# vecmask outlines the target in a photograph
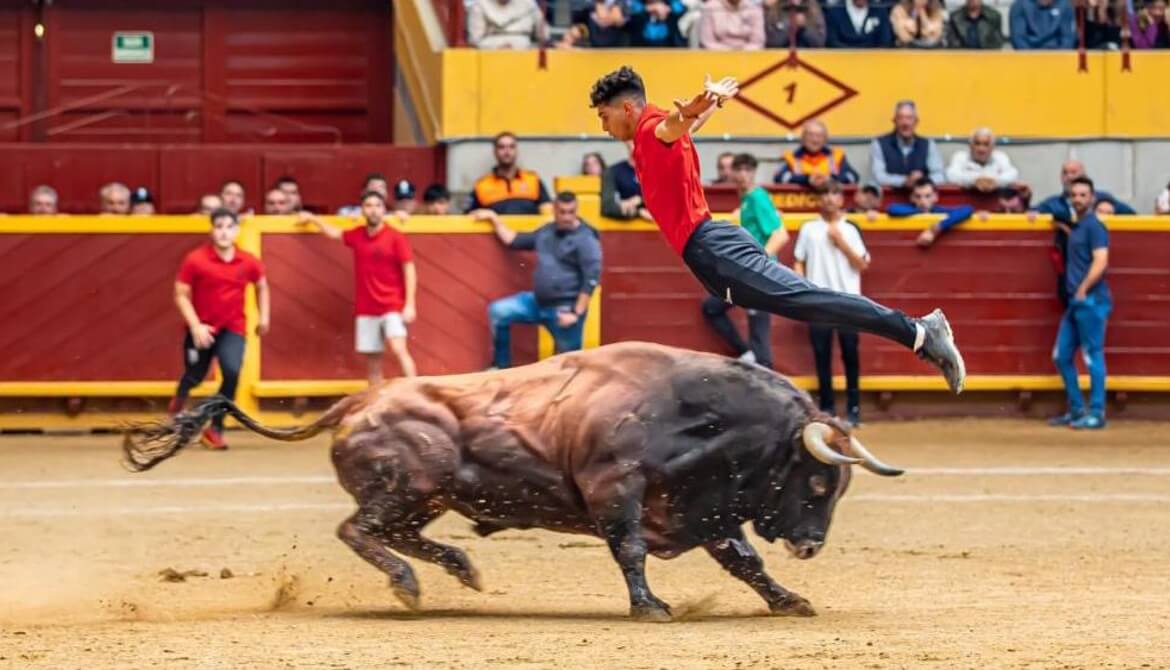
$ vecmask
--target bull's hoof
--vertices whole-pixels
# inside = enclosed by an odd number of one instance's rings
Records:
[[[810,602],[802,597],[793,594],[790,598],[770,605],[770,609],[773,615],[782,616],[811,617],[818,615]]]
[[[451,572],[463,585],[476,591],[482,592],[483,588],[480,573],[473,567],[469,565],[464,569]]]
[[[631,606],[630,615],[636,621],[648,623],[668,623],[672,621],[672,615],[668,607],[664,606],[646,605],[642,606]]]
[[[421,607],[419,590],[417,584],[392,580],[390,585],[394,594],[406,607],[412,611],[418,611]]]

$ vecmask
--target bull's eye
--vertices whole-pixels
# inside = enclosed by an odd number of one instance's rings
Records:
[[[827,495],[829,491],[829,488],[827,480],[823,475],[815,475],[809,478],[810,489],[813,495],[819,497]]]

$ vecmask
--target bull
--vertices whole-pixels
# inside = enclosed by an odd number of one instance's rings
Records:
[[[741,528],[747,523],[768,543],[780,539],[795,557],[808,560],[822,548],[835,505],[847,488],[853,464],[888,477],[903,473],[877,459],[838,420],[818,412],[809,396],[783,376],[759,366],[719,356],[646,343],[622,343],[558,356],[520,368],[462,375],[400,379],[341,400],[310,425],[291,429],[269,429],[220,397],[161,423],[133,427],[125,436],[123,453],[131,470],[148,470],[193,441],[216,412],[227,412],[248,429],[276,440],[299,441],[332,429],[331,458],[341,485],[355,500],[359,509],[339,526],[338,537],[359,556],[388,575],[394,594],[410,608],[418,608],[420,588],[413,570],[400,554],[439,565],[469,588],[481,589],[480,576],[463,550],[426,538],[423,528],[450,509],[468,517],[481,537],[501,530],[538,528],[603,538],[625,577],[633,618],[669,621],[670,607],[650,591],[644,568],[647,554],[668,559],[701,545],[724,569],[756,591],[776,615],[813,616],[810,602],[773,580]]]

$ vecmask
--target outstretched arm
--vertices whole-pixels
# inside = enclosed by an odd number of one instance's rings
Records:
[[[316,228],[322,233],[331,239],[340,240],[342,236],[342,230],[328,223],[311,213],[303,210],[298,216],[298,225],[310,225]]]
[[[704,84],[703,91],[688,102],[681,100],[674,100],[676,111],[663,119],[655,129],[655,136],[664,143],[672,143],[687,134],[697,131],[723,102],[738,93],[738,82],[733,78],[727,77],[715,83],[707,76]]]

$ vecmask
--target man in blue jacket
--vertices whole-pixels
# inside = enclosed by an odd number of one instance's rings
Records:
[[[938,191],[933,181],[926,177],[921,177],[913,185],[910,197],[912,204],[896,203],[889,206],[887,213],[890,217],[900,218],[923,214],[945,214],[944,218],[923,231],[917,239],[919,246],[928,247],[941,235],[952,228],[970,219],[975,212],[973,207],[969,205],[950,207],[938,204]]]
[[[1073,49],[1077,42],[1074,10],[1069,0],[1014,0],[1010,10],[1010,34],[1012,45],[1015,50],[1065,49]]]

